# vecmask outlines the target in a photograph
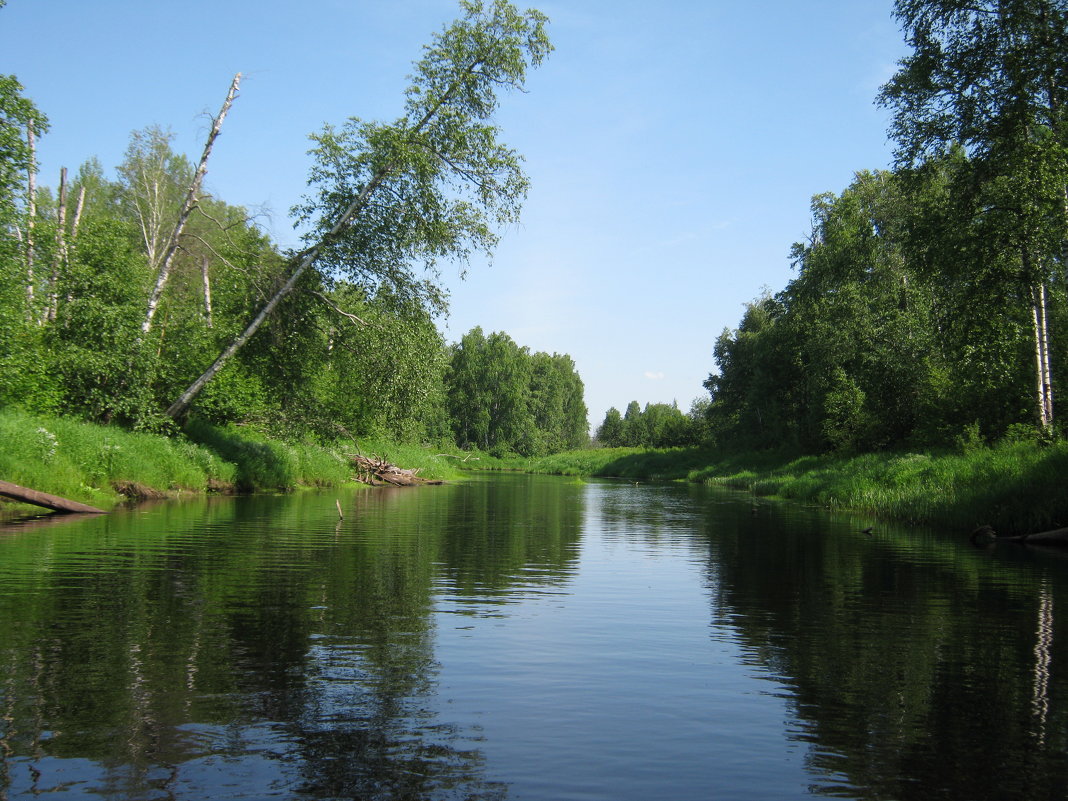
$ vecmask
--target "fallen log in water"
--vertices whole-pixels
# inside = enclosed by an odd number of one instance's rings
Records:
[[[0,496],[64,513],[87,513],[104,514],[103,510],[74,501],[27,488],[8,482],[0,481]]]
[[[1063,546],[1068,547],[1068,528],[1061,528],[1047,531],[1028,534],[1005,536],[998,536],[992,527],[988,525],[977,527],[972,533],[970,539],[975,545],[986,545],[997,542],[1010,542],[1040,545]]]
[[[419,469],[403,469],[375,456],[371,458],[360,455],[349,455],[350,462],[356,469],[356,480],[372,486],[398,486],[435,485],[445,483],[440,480],[425,479],[417,475]]]
[[[1006,537],[1003,538],[999,537],[998,541],[1004,540],[1023,543],[1034,544],[1068,546],[1068,528],[1061,528],[1042,532]]]

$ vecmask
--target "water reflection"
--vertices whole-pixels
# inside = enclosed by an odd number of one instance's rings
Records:
[[[0,535],[0,798],[106,796],[128,799],[204,798],[526,799],[767,798],[1062,798],[1068,782],[1064,607],[1068,560],[1015,546],[982,550],[937,532],[880,526],[868,536],[868,522],[702,488],[504,476],[457,486],[324,495],[193,500],[80,521],[10,528]]]
[[[792,737],[809,744],[809,769],[815,776],[812,792],[850,798],[1062,798],[1068,785],[1068,761],[1064,758],[1068,728],[1062,686],[1049,680],[1066,661],[1065,626],[1053,613],[1066,588],[1062,562],[1011,545],[987,553],[935,533],[883,526],[873,538],[860,533],[861,522],[790,507],[764,506],[755,525],[745,520],[741,508],[726,517],[720,505],[706,526],[714,617],[734,627],[745,642],[748,658],[772,672],[790,690],[784,695],[796,718]],[[719,501],[704,497],[706,507]]]
[[[455,490],[357,493],[346,499],[346,519],[339,525],[333,504],[309,495],[195,501],[46,528],[28,526],[8,532],[0,542],[0,650],[3,668],[2,796],[109,793],[125,798],[257,797],[294,792],[318,798],[500,798],[506,788],[483,779],[479,751],[454,745],[463,733],[436,719],[425,703],[435,684],[434,632],[430,612],[442,573],[450,577],[454,594],[506,594],[515,586],[543,586],[565,571],[582,516],[579,504],[545,506],[535,494],[509,506],[494,487],[478,487],[453,504]]]

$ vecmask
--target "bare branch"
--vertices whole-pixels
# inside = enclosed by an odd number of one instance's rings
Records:
[[[161,263],[156,283],[150,296],[144,320],[141,327],[142,335],[147,334],[151,328],[153,318],[158,307],[164,287],[168,280],[172,261],[179,247],[179,241],[186,223],[193,209],[199,201],[201,186],[213,145],[219,133],[224,120],[237,93],[242,73],[236,73],[224,102],[209,134],[199,163],[188,191],[183,206],[170,237],[167,249]]]

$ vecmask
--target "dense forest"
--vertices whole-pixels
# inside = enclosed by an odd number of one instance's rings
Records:
[[[879,94],[878,103],[891,113],[891,134],[897,145],[893,170],[860,172],[840,194],[819,194],[813,199],[811,236],[791,249],[797,275],[781,292],[756,297],[735,329],[724,330],[714,345],[715,370],[705,383],[712,399],[703,409],[706,437],[720,446],[751,449],[784,448],[798,452],[855,452],[1057,437],[1068,342],[1068,126],[1068,4],[1061,0],[896,0],[895,13],[913,50]],[[599,427],[599,439],[609,444],[670,444],[643,440],[636,402],[622,421],[614,408]]]
[[[436,326],[448,303],[435,279],[438,262],[493,250],[496,226],[516,221],[527,184],[518,155],[501,142],[491,120],[501,90],[522,90],[526,73],[551,50],[539,12],[520,13],[507,3],[463,3],[465,16],[437,36],[416,67],[402,117],[390,124],[350,120],[340,127],[326,126],[313,136],[311,192],[293,212],[307,242],[300,252],[284,252],[263,233],[248,212],[206,192],[202,184],[213,142],[239,94],[240,74],[234,78],[197,163],[174,151],[172,133],[158,126],[134,131],[115,175],[107,175],[94,157],[47,188],[35,167],[37,140],[48,133],[48,117],[26,96],[14,75],[0,79],[0,404],[39,413],[62,413],[138,429],[167,431],[190,415],[214,424],[247,423],[281,437],[349,438],[375,434],[404,442],[454,443],[504,454],[537,455],[585,445],[587,425],[582,383],[569,356],[530,352],[499,332],[486,337],[478,328],[450,347]]]

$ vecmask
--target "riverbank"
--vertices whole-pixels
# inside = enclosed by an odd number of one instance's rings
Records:
[[[806,456],[769,452],[730,453],[692,448],[663,450],[605,449],[570,452],[523,463],[500,463],[536,472],[583,476],[621,477],[636,480],[676,480],[719,485],[747,491],[759,496],[775,496],[802,503],[869,513],[872,517],[970,530],[979,525],[991,525],[1001,534],[1027,533],[1068,525],[1068,443],[1041,445],[1030,442],[1013,442],[988,447],[974,446],[958,451]]]
[[[107,510],[129,498],[170,497],[213,491],[258,492],[286,492],[302,487],[327,487],[352,482],[354,473],[345,456],[359,450],[420,471],[422,477],[438,479],[456,478],[459,474],[450,462],[417,445],[404,445],[376,440],[325,444],[274,440],[247,428],[222,428],[195,422],[174,436],[126,431],[118,427],[96,425],[69,418],[34,416],[10,409],[0,410],[0,479]],[[7,501],[0,505],[0,514],[32,512],[36,507]]]
[[[608,448],[573,451],[535,459],[499,459],[483,454],[447,456],[425,447],[370,439],[329,444],[280,442],[245,427],[219,428],[196,422],[176,436],[131,432],[60,417],[40,417],[0,409],[0,479],[108,510],[129,498],[175,496],[213,491],[284,492],[303,487],[328,487],[352,482],[354,472],[345,456],[354,452],[381,457],[429,479],[457,479],[464,470],[513,470],[560,475],[620,477],[635,480],[671,480],[713,484],[823,507],[867,513],[876,518],[970,530],[988,524],[1004,535],[1034,532],[1068,525],[1068,443],[1041,444],[1019,442],[941,452],[803,456],[770,452],[725,452],[695,448],[673,449]],[[30,512],[35,507],[3,502],[0,514]]]

